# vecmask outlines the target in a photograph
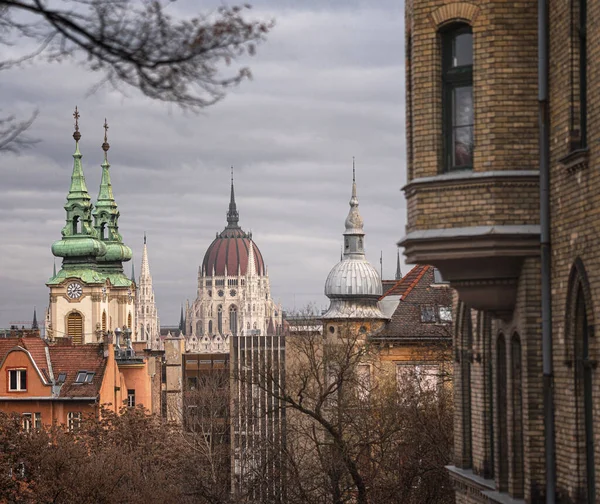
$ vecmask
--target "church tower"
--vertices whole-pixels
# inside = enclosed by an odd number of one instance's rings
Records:
[[[117,327],[134,326],[134,284],[122,273],[122,262],[131,258],[131,250],[123,244],[118,233],[118,211],[112,194],[107,157],[108,145],[106,135],[107,125],[105,121],[104,161],[98,208],[94,211],[86,185],[79,147],[80,133],[78,124],[79,114],[76,107],[75,114],[75,147],[73,171],[65,208],[66,214],[66,224],[61,231],[62,239],[52,245],[53,256],[62,258],[62,268],[45,283],[50,288],[50,303],[48,309],[46,337],[50,339],[70,337],[75,344],[93,343],[102,338],[103,333]]]
[[[348,324],[355,325],[362,332],[371,332],[381,325],[386,318],[380,309],[378,302],[379,298],[382,294],[382,284],[380,276],[376,269],[367,261],[364,248],[364,237],[363,220],[359,212],[355,171],[353,166],[352,196],[349,203],[350,209],[345,222],[343,249],[343,256],[340,262],[333,267],[328,276],[325,285],[325,294],[330,300],[330,307],[323,316],[324,327],[330,334],[334,334]]]
[[[151,275],[149,267],[146,236],[144,233],[144,241],[141,266],[141,271],[137,285],[136,306],[137,329],[134,336],[136,341],[146,342],[147,349],[161,350],[160,329],[160,325],[155,301]]]

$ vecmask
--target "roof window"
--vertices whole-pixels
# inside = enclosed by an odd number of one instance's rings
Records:
[[[76,378],[75,382],[76,384],[91,383],[95,374],[94,372],[84,371],[79,371]]]

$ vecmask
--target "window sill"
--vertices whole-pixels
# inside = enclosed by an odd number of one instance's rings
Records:
[[[568,154],[558,160],[566,169],[567,173],[574,173],[581,170],[587,169],[588,165],[588,148],[583,148],[579,149],[573,150]]]
[[[505,492],[500,492],[496,490],[495,480],[491,479],[487,479],[477,475],[470,469],[463,469],[453,466],[446,466],[446,468],[449,472],[452,479],[470,487],[474,487],[491,502],[502,504],[526,504],[525,500],[521,499],[515,499],[511,497]]]

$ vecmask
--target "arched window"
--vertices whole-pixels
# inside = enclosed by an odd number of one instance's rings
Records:
[[[101,224],[100,236],[101,240],[106,240],[106,224],[104,223]]]
[[[103,311],[102,316],[101,324],[103,333],[105,333],[107,330],[107,318],[106,311]]]
[[[497,394],[497,419],[498,431],[497,435],[498,471],[498,481],[499,491],[504,492],[508,490],[508,436],[507,415],[508,411],[507,404],[507,358],[506,343],[504,335],[500,334],[497,340],[496,356],[497,358],[497,378],[496,382]]]
[[[131,313],[128,314],[127,323],[127,327],[131,329],[132,327],[132,317]]]
[[[218,325],[218,334],[222,334],[223,332],[223,310],[221,305],[219,305],[218,308],[218,316],[217,314],[218,319],[217,323]]]
[[[196,322],[196,335],[201,336],[203,335],[203,324],[202,320],[200,320]]]
[[[231,305],[229,311],[229,326],[231,334],[236,335],[237,335],[237,329],[238,331],[237,322],[237,308],[235,305]]]
[[[212,335],[213,333],[213,321],[211,320],[209,320],[208,327],[208,331],[209,335]]]
[[[472,169],[473,163],[473,125],[474,121],[472,76],[473,62],[473,42],[471,26],[459,24],[446,29],[441,35],[442,41],[442,74],[443,90],[442,105],[443,115],[444,161],[445,171]]]
[[[458,330],[459,345],[457,345],[458,358],[460,373],[459,403],[462,413],[462,445],[457,453],[460,453],[459,466],[463,468],[471,468],[472,464],[472,431],[471,408],[471,366],[472,344],[473,339],[472,332],[471,309],[462,303],[459,304]]]
[[[513,464],[512,470],[513,486],[513,492],[512,497],[517,498],[523,498],[524,494],[524,460],[523,437],[522,387],[522,363],[521,344],[519,335],[515,333],[512,338],[511,351],[511,366],[512,374],[511,378],[512,394],[512,408],[513,412],[512,427],[512,455],[511,459]]]
[[[75,235],[79,234],[80,232],[80,223],[78,215],[73,217],[72,228],[72,234]]]
[[[576,487],[580,491],[570,496],[574,501],[589,503],[596,502],[595,478],[593,393],[594,363],[593,343],[595,338],[591,338],[594,324],[590,286],[584,265],[580,258],[576,258],[572,268],[569,280],[568,298],[567,299],[565,357],[573,372],[574,390],[571,412],[574,429],[571,433],[571,439],[575,440],[575,450],[578,455],[575,470],[577,472]]]
[[[67,336],[72,338],[74,344],[83,344],[83,319],[81,314],[77,312],[72,312],[68,315],[67,322]]]
[[[590,503],[595,502],[594,451],[594,443],[592,385],[592,365],[590,361],[590,343],[587,316],[587,309],[583,289],[580,283],[577,291],[575,305],[575,319],[574,352],[575,361],[574,372],[576,409],[575,407],[576,437],[579,441],[580,454],[585,452],[585,472],[580,468],[580,478],[582,485],[587,490],[587,498],[585,502]]]

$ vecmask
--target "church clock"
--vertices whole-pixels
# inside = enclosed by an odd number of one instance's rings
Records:
[[[67,290],[67,296],[71,299],[77,299],[81,297],[82,293],[82,287],[80,283],[76,282],[73,282],[68,285]]]

